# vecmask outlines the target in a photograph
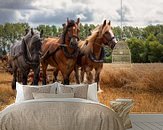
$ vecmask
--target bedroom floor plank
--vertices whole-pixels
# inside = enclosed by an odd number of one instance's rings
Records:
[[[163,126],[163,123],[161,122],[157,122],[157,124],[160,124],[158,125]]]
[[[137,125],[139,126],[144,130],[154,130],[152,128],[147,125],[145,124],[147,123],[141,122],[138,123],[137,121]]]
[[[150,127],[155,130],[162,130],[160,126],[159,128],[159,125],[155,125],[155,122],[152,123],[150,122],[145,123]]]
[[[127,130],[143,130],[140,126],[133,122],[132,125],[133,128]]]
[[[130,118],[132,123],[133,128],[127,130],[163,130],[163,114],[130,114]]]

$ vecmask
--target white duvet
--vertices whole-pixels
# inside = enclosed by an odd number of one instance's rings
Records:
[[[40,99],[30,100],[24,101],[20,103],[16,103],[9,106],[7,108],[0,112],[0,130],[124,130],[124,126],[121,118],[113,111],[104,105],[103,105],[99,103],[88,100],[76,98],[49,98],[47,99]]]

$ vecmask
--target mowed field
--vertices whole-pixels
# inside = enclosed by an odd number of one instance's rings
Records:
[[[109,106],[110,105],[110,101],[119,98],[128,98],[133,99],[135,103],[132,112],[145,113],[149,113],[154,112],[159,113],[163,113],[163,64],[159,63],[155,63],[153,64],[132,64],[131,66],[127,66],[127,67],[120,64],[118,65],[108,64],[104,64],[104,67],[101,74],[101,81],[100,86],[103,91],[104,92],[98,93],[98,95],[100,102]],[[0,71],[0,110],[2,110],[8,105],[14,102],[15,98],[15,92],[11,89],[11,85],[12,75],[8,73],[7,74],[1,66]],[[71,74],[71,78],[73,77]]]

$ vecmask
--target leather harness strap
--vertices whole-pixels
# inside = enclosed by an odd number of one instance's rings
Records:
[[[104,50],[104,46],[103,48],[102,46],[100,55],[99,59],[96,58],[94,54],[95,53],[90,53],[88,56],[88,58],[92,61],[96,63],[103,63],[104,61],[104,57],[105,55]]]
[[[97,37],[99,36],[97,36],[94,41],[94,45],[95,44],[101,47],[101,51],[99,59],[96,59],[96,58],[93,52],[91,52],[88,56],[88,58],[92,61],[96,63],[103,63],[104,62],[104,58],[105,54],[104,55],[105,51],[104,53],[104,48],[102,44],[96,43]],[[108,40],[105,35],[103,35],[106,40],[108,43],[112,41],[115,37],[113,37]],[[88,42],[87,40],[86,42]],[[97,35],[98,35],[98,34],[97,33]],[[86,44],[86,43],[85,42],[85,44]]]

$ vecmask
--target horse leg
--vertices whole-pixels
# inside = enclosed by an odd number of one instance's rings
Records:
[[[88,66],[89,67],[86,67],[85,71],[86,73],[87,83],[90,83],[88,84],[92,83],[93,79],[93,76],[91,70],[92,72],[93,68]]]
[[[100,68],[95,68],[95,82],[97,82],[97,91],[101,90],[100,87],[100,75],[102,68],[103,67],[98,67]]]
[[[38,85],[39,78],[40,70],[40,66],[39,66],[35,69],[34,70],[34,76],[33,85]]]
[[[16,88],[16,83],[17,79],[16,81],[17,73],[17,69],[14,69],[13,72],[13,76],[12,85],[12,89],[15,90]]]
[[[85,82],[84,81],[84,74],[85,72],[83,67],[81,67],[80,78],[81,83]]]
[[[93,76],[91,72],[92,71],[88,71],[86,72],[87,78],[87,83],[90,84],[91,84],[93,80]]]
[[[68,85],[69,85],[69,79],[70,73],[66,74],[63,75],[64,80],[63,84]]]
[[[44,60],[41,64],[42,64],[42,84],[45,85],[46,85],[46,74],[47,66],[48,66],[45,62],[44,64]]]
[[[62,84],[69,85],[69,78],[65,78],[67,79],[64,79],[64,83]]]
[[[56,68],[55,69],[53,73],[54,77],[53,82],[56,82],[57,80],[57,78],[59,70]]]
[[[69,85],[69,77],[71,73],[73,70],[73,69],[72,67],[72,71],[71,71],[67,69],[63,69],[65,68],[61,69],[60,68],[63,78],[63,84],[68,85]]]
[[[25,72],[23,72],[22,77],[22,81],[23,85],[27,85],[28,74],[30,70],[29,70]]]
[[[75,77],[77,85],[78,84],[80,84],[79,77],[79,73],[78,66],[76,64],[74,68],[75,73]]]
[[[63,84],[68,85],[69,85],[69,75],[65,74],[64,76],[62,73],[63,77]]]

